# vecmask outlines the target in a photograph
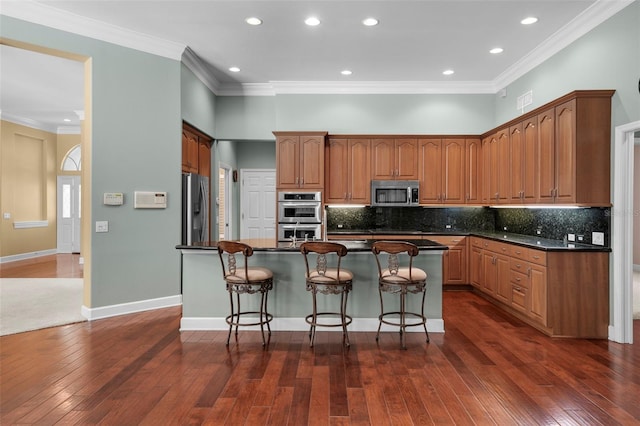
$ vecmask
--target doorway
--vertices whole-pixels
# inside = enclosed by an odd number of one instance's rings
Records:
[[[241,215],[240,219],[241,223],[240,239],[253,239],[276,238],[276,172],[272,169],[249,169],[247,170],[241,170]]]
[[[232,187],[232,170],[230,166],[223,163],[219,163],[218,176],[218,191],[217,204],[218,208],[217,225],[217,240],[219,241],[231,239],[232,231],[232,204],[233,200]]]
[[[621,343],[633,343],[633,236],[634,200],[633,193],[635,133],[640,131],[640,121],[615,127],[614,152],[614,169],[612,222],[613,234],[612,276],[611,303],[611,323],[609,333],[609,339]]]

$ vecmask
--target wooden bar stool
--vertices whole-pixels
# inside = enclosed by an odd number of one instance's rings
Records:
[[[238,327],[260,325],[263,347],[270,341],[271,333],[269,324],[274,317],[268,313],[267,307],[268,293],[273,287],[273,274],[271,270],[261,267],[248,267],[248,259],[253,253],[252,247],[244,243],[231,241],[219,241],[217,246],[222,268],[223,277],[226,283],[226,288],[229,293],[231,314],[225,318],[229,328],[229,332],[226,344],[229,345],[232,329],[235,325],[235,336],[237,342]],[[240,304],[240,294],[255,294],[259,292],[261,297],[259,311],[242,311]],[[236,253],[241,253],[244,258],[244,267],[236,268]],[[264,324],[268,327],[268,340],[265,339]],[[225,263],[222,256],[227,253],[227,269]],[[255,314],[259,315],[256,320]]]
[[[346,327],[352,322],[352,317],[346,314],[348,295],[352,288],[353,275],[350,271],[341,268],[341,260],[347,253],[347,249],[343,244],[328,242],[306,242],[301,245],[300,250],[304,257],[306,269],[306,289],[312,293],[313,307],[313,312],[306,316],[305,320],[310,326],[309,336],[311,348],[314,344],[316,327],[342,327],[343,333],[343,342],[347,347],[350,345]],[[340,307],[339,312],[318,312],[317,305],[317,293],[328,295],[340,295]],[[339,317],[339,322],[318,322],[318,317],[326,317],[328,316]],[[308,257],[311,252],[316,254],[316,267],[310,270]],[[336,267],[328,267],[327,254],[335,254]]]
[[[418,247],[412,243],[400,241],[378,241],[373,244],[372,249],[376,259],[379,275],[379,290],[381,309],[381,313],[379,317],[379,325],[376,337],[378,341],[382,323],[400,327],[401,348],[406,349],[405,339],[406,327],[423,325],[427,337],[426,341],[429,342],[429,337],[426,325],[427,320],[424,314],[424,307],[426,292],[426,282],[427,274],[421,269],[413,267],[413,258],[419,254]],[[391,312],[384,311],[383,293],[400,294],[400,310]],[[421,308],[420,312],[406,312],[406,298],[408,293],[417,294],[422,293]],[[381,253],[388,254],[388,267],[383,269],[380,261]],[[408,257],[408,266],[401,266],[398,257],[405,253]],[[407,323],[406,316],[417,319],[418,321]],[[389,316],[399,316],[398,321],[388,319]]]

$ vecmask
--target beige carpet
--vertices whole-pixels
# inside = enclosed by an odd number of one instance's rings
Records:
[[[81,308],[83,300],[83,280],[79,278],[2,278],[0,282],[0,335],[5,335],[79,322],[87,320],[81,315]]]

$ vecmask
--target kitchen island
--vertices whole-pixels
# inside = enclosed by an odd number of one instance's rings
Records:
[[[229,298],[222,275],[216,242],[205,242],[192,245],[178,245],[182,260],[182,288],[183,306],[181,330],[228,330],[225,318],[229,313]],[[265,266],[274,272],[274,289],[269,293],[268,308],[274,317],[270,327],[275,331],[286,330],[290,331],[309,330],[304,318],[311,312],[311,295],[306,291],[304,259],[299,250],[299,244],[280,243],[272,239],[241,240],[255,249],[253,255],[249,260],[249,266]],[[353,317],[353,322],[349,327],[349,331],[377,331],[380,310],[376,259],[371,251],[372,240],[341,241],[350,252],[342,259],[342,267],[354,272],[353,289],[349,296],[347,313]],[[427,295],[425,303],[428,332],[444,332],[444,323],[442,317],[442,256],[447,247],[426,239],[413,242],[421,249],[413,264],[427,272]],[[242,309],[250,309],[256,307],[259,298],[247,298]],[[414,303],[421,299],[409,297],[411,304],[407,310],[418,309]],[[328,303],[333,307],[334,299],[321,297],[318,303]],[[383,326],[382,330],[397,331],[397,327]],[[391,307],[397,298],[384,300]]]

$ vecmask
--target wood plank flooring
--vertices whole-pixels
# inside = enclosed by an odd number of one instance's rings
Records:
[[[83,278],[83,265],[79,264],[80,254],[57,254],[0,264],[0,278]]]
[[[180,424],[239,425],[349,425],[496,424],[623,425],[640,424],[640,345],[622,345],[607,341],[551,339],[497,309],[471,292],[444,292],[445,334],[432,333],[428,345],[422,333],[408,333],[406,350],[401,350],[398,333],[384,333],[376,344],[375,333],[350,332],[351,348],[343,349],[340,332],[318,331],[315,349],[309,348],[307,332],[274,332],[268,349],[263,351],[259,332],[240,330],[239,341],[225,347],[226,332],[179,332],[180,308],[171,308],[1,337],[0,342],[0,424],[57,424],[151,425]],[[640,343],[640,324],[635,323],[635,340]]]

